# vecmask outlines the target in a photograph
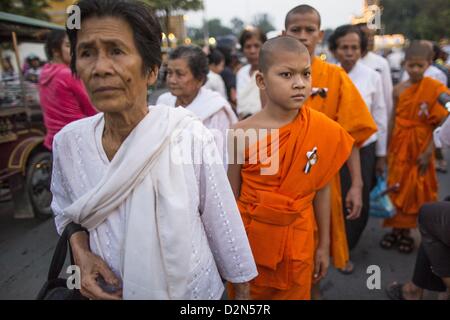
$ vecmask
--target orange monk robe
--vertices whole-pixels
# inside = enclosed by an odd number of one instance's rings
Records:
[[[343,69],[339,66],[327,63],[314,56],[312,63],[312,88],[326,88],[328,89],[326,98],[317,95],[308,99],[306,104],[310,107],[323,113],[333,120],[339,123],[355,140],[355,145],[359,147],[373,134],[377,131],[376,124],[371,115],[369,110],[359,92]],[[330,250],[333,261],[336,268],[344,268],[349,259],[349,252],[345,229],[345,224],[342,199],[340,177],[337,173],[332,182],[331,189],[332,200],[331,205],[331,246]]]
[[[315,222],[313,208],[313,200],[317,191],[328,184],[348,158],[351,152],[354,140],[344,129],[321,113],[307,108],[302,108],[297,117],[292,123],[279,129],[279,144],[271,144],[271,137],[259,141],[258,148],[247,149],[245,161],[241,170],[242,183],[238,204],[258,270],[259,275],[250,283],[251,299],[310,299],[310,294],[314,261],[314,236]],[[260,158],[254,158],[256,153],[270,156],[278,152],[278,170],[271,175],[261,175],[261,168],[271,166],[261,164]],[[317,161],[308,173],[303,172],[308,161],[307,152],[317,148]],[[252,164],[251,159],[259,159]],[[264,145],[260,141],[268,141]]]
[[[396,214],[393,218],[385,220],[384,226],[396,228],[415,228],[417,217],[420,207],[427,202],[437,201],[438,187],[434,163],[434,155],[424,176],[419,176],[419,168],[417,164],[417,158],[426,149],[432,138],[434,128],[443,121],[448,114],[447,110],[437,102],[439,95],[449,91],[446,86],[433,79],[426,77],[422,81],[407,88],[400,94],[395,113],[395,126],[393,131],[388,154],[388,184],[392,185],[398,182],[400,186],[399,192],[391,193],[390,196],[397,210]]]

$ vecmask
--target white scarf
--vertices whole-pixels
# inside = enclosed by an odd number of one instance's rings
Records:
[[[179,133],[194,121],[198,121],[192,113],[181,108],[151,107],[150,111],[125,140],[109,165],[106,173],[96,186],[64,210],[65,215],[74,222],[81,224],[89,230],[95,229],[108,218],[112,211],[124,204],[127,212],[127,223],[123,257],[124,255],[123,295],[124,299],[186,299],[191,249],[189,241],[185,241],[190,238],[188,226],[190,222],[187,208],[189,199],[187,187],[185,183],[183,166],[170,159],[170,147],[174,132]],[[159,268],[165,275],[154,271]]]
[[[237,119],[229,103],[218,93],[209,89],[202,87],[193,101],[187,106],[185,108],[197,115],[201,120],[202,122],[221,110],[221,108],[225,110],[230,120],[230,123],[234,123]],[[165,105],[175,107],[177,97],[168,92],[160,96],[157,102],[158,105]]]

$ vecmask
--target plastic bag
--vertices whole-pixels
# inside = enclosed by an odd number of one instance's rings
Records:
[[[388,193],[392,191],[399,186],[395,186],[391,188],[388,188],[386,180],[383,176],[377,176],[377,182],[375,186],[372,190],[370,194],[370,208],[369,215],[373,217],[380,218],[390,218],[394,216],[396,212],[395,208],[390,199]]]

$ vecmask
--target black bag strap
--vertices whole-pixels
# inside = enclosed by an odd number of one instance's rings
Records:
[[[58,278],[61,272],[65,262],[68,248],[70,249],[70,253],[71,263],[73,266],[74,261],[70,247],[69,240],[72,234],[79,231],[83,231],[87,232],[87,230],[80,225],[73,222],[70,222],[66,227],[61,235],[55,248],[55,249],[50,266],[48,274],[48,280],[54,280]]]

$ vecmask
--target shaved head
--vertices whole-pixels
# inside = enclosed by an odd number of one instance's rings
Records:
[[[297,53],[298,55],[305,54],[309,55],[307,48],[300,42],[296,39],[292,37],[286,36],[280,36],[269,40],[265,42],[261,49],[259,56],[259,70],[265,74],[273,64],[277,62],[275,57],[282,52]]]
[[[405,55],[405,60],[409,60],[415,58],[417,58],[427,60],[432,60],[433,56],[433,52],[432,47],[429,42],[425,41],[413,41],[407,49],[406,48]]]
[[[289,25],[289,21],[292,15],[299,14],[306,14],[311,13],[317,15],[318,21],[318,27],[320,30],[321,24],[321,17],[319,12],[314,7],[304,4],[305,5],[300,5],[296,7],[295,7],[288,12],[285,19],[285,29],[287,30]]]

